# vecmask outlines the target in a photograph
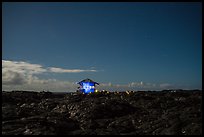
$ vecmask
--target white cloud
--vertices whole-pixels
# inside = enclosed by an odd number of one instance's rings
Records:
[[[20,62],[14,61],[2,60],[2,69],[7,70],[13,71],[14,72],[30,74],[38,74],[46,72],[63,73],[72,73],[89,72],[97,72],[97,70],[92,69],[88,70],[78,69],[66,69],[55,67],[53,67],[43,68],[43,66],[38,64],[33,64],[25,62],[19,61]]]
[[[2,85],[18,85],[27,84],[31,83],[34,78],[33,75],[35,74],[39,74],[45,72],[46,72],[46,68],[45,70],[41,65],[35,64],[31,64],[26,62],[18,61],[20,62],[14,61],[12,61],[2,60]]]
[[[24,84],[26,82],[25,75],[21,73],[16,73],[18,72],[3,69],[2,72],[2,84],[8,85],[11,84]]]
[[[26,74],[37,74],[42,73],[48,71],[44,68],[42,67],[44,66],[37,64],[33,64],[25,62],[19,61],[20,62],[14,61],[2,60],[2,69],[5,70],[9,70],[13,72],[21,73]]]
[[[50,67],[46,68],[41,65],[37,64],[32,64],[27,62],[2,60],[2,89],[5,90],[29,90],[40,91],[44,90],[55,91],[67,92],[72,91],[76,91],[76,90],[78,86],[76,82],[66,81],[62,81],[54,79],[39,79],[38,75],[46,72],[53,73],[71,73],[92,72],[98,72],[92,68],[93,69],[88,70],[78,69],[66,69],[55,67]],[[173,85],[168,83],[157,84],[153,83],[148,83],[141,81],[139,82],[133,82],[126,84],[112,84],[111,82],[107,83],[101,83],[99,82],[100,85],[95,87],[98,89],[101,90],[117,91],[134,90],[161,90],[171,88],[173,88]]]
[[[75,82],[64,81],[60,81],[55,79],[39,79],[38,75],[46,72],[53,73],[71,73],[88,72],[88,71],[92,72],[96,72],[96,70],[90,69],[92,70],[72,69],[68,69],[58,68],[54,67],[46,68],[41,65],[37,64],[32,64],[27,62],[19,61],[14,61],[2,60],[2,89],[5,90],[42,90],[61,91],[70,91],[76,90],[76,89],[78,85],[75,84]]]
[[[49,67],[49,71],[51,72],[60,73],[74,73],[87,72],[96,72],[96,70],[89,70],[75,69],[65,69],[53,67]]]

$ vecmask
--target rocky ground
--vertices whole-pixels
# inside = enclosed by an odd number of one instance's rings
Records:
[[[28,92],[24,91],[2,92],[2,135],[202,135],[202,116],[201,112],[202,98],[202,91],[186,91],[154,91],[122,92],[99,92],[85,95],[83,94],[69,93],[59,94],[48,92]]]

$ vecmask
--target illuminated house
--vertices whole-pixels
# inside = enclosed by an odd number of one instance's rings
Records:
[[[84,93],[96,92],[95,91],[95,86],[96,84],[99,85],[99,83],[92,81],[94,80],[89,79],[85,79],[77,83],[78,84],[80,85],[79,90],[80,91]]]

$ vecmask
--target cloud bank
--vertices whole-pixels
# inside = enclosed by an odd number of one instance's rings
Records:
[[[72,90],[70,91],[76,90],[77,86],[75,83],[76,82],[61,81],[54,79],[39,79],[37,75],[44,73],[73,73],[92,72],[97,72],[97,70],[92,69],[88,70],[78,69],[66,69],[54,67],[50,67],[46,68],[39,64],[34,64],[27,62],[20,61],[16,61],[2,60],[2,89],[5,90],[43,90],[62,91],[67,91]]]
[[[136,90],[158,90],[169,89],[174,88],[174,85],[173,84],[165,83],[160,84],[150,83],[141,81],[139,82],[133,82],[126,84],[112,84],[111,82],[107,83],[104,83],[100,84],[100,85],[99,89],[102,90],[120,91],[133,90],[133,91]]]
[[[93,68],[88,70],[78,69],[67,69],[56,67],[47,67],[47,68],[39,64],[34,64],[27,62],[20,61],[16,61],[2,60],[2,90],[9,90],[7,91],[16,90],[28,90],[39,91],[46,90],[44,91],[65,92],[75,92],[78,86],[75,82],[58,80],[56,79],[40,79],[37,75],[44,73],[74,73],[91,72],[95,72],[99,71],[94,69]],[[156,83],[148,83],[141,81],[139,82],[133,82],[126,84],[112,84],[111,82],[107,83],[100,83],[100,85],[96,87],[97,89],[102,90],[116,91],[135,90],[157,90],[168,89],[173,88],[173,85],[168,83],[154,84]]]

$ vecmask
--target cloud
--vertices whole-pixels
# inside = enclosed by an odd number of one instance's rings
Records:
[[[40,79],[37,75],[47,72],[51,72],[46,68],[41,65],[37,64],[33,64],[26,62],[19,61],[14,61],[2,60],[2,90],[8,90],[6,91],[17,90],[26,90],[41,91],[43,90],[67,92],[74,91],[76,90],[77,86],[74,82],[65,81],[61,81],[54,79]]]
[[[55,67],[50,67],[46,68],[39,64],[33,64],[28,62],[18,61],[14,61],[2,60],[2,89],[5,90],[30,90],[39,91],[46,90],[58,92],[58,91],[63,92],[65,92],[76,91],[76,90],[78,86],[75,82],[69,81],[65,81],[54,79],[41,79],[37,76],[39,75],[46,72],[47,73],[72,73],[93,72],[97,72],[98,70],[93,69],[93,68],[89,70],[77,69],[67,69]],[[107,83],[100,83],[100,85],[95,87],[98,89],[101,90],[117,91],[134,90],[158,90],[169,89],[174,87],[174,85],[167,83],[163,83],[159,84],[151,83],[141,81],[139,82],[132,82],[125,84],[112,84],[111,82]]]
[[[147,83],[142,81],[140,82],[133,82],[126,84],[113,84],[109,82],[110,83],[100,83],[100,86],[98,88],[101,90],[105,89],[104,90],[118,91],[133,90],[161,90],[161,86],[160,88],[157,84],[153,83]]]
[[[23,74],[8,70],[2,70],[2,84],[8,85],[11,84],[22,84],[26,83],[26,80],[24,75]]]
[[[144,85],[142,81],[140,82],[133,82],[128,84],[128,87],[140,87],[144,86]]]
[[[18,61],[14,61],[2,60],[2,69],[5,70],[9,70],[13,72],[21,73],[26,74],[38,74],[48,71],[44,68],[42,67],[44,66],[37,64],[33,64],[21,61],[17,62]]]
[[[17,85],[28,84],[30,83],[35,79],[34,74],[38,74],[46,72],[46,69],[42,68],[44,67],[38,64],[31,64],[26,62],[18,61],[20,62],[14,61],[2,60],[2,85]]]
[[[49,71],[51,72],[58,73],[74,73],[87,72],[95,72],[97,71],[92,69],[90,70],[75,69],[65,69],[53,67],[49,67]]]
[[[63,73],[72,73],[89,72],[97,72],[97,70],[92,69],[88,70],[78,69],[66,69],[55,67],[51,67],[45,68],[41,65],[37,64],[33,64],[26,62],[21,61],[17,62],[19,61],[14,61],[2,60],[2,69],[4,69],[17,72],[19,73],[34,74],[38,74],[46,72]]]
[[[2,85],[2,89],[8,91],[17,90],[34,91],[44,91],[42,90],[46,91],[59,92],[72,92],[76,91],[76,90],[78,86],[75,82],[65,81],[58,80],[54,79],[39,79],[36,77],[35,77],[30,84],[26,84],[18,85],[17,84],[13,85]]]
[[[163,88],[168,89],[173,87],[173,85],[168,83],[164,83],[160,84],[160,87]]]
[[[78,86],[73,82],[65,81],[61,81],[54,79],[39,79],[38,75],[46,72],[49,73],[70,73],[89,72],[94,72],[98,71],[93,69],[89,70],[75,69],[66,69],[54,67],[50,67],[46,68],[39,64],[34,64],[27,62],[20,61],[16,61],[2,60],[2,89],[5,90],[18,90],[16,89],[23,90],[38,90],[65,91],[69,90],[73,91]]]

